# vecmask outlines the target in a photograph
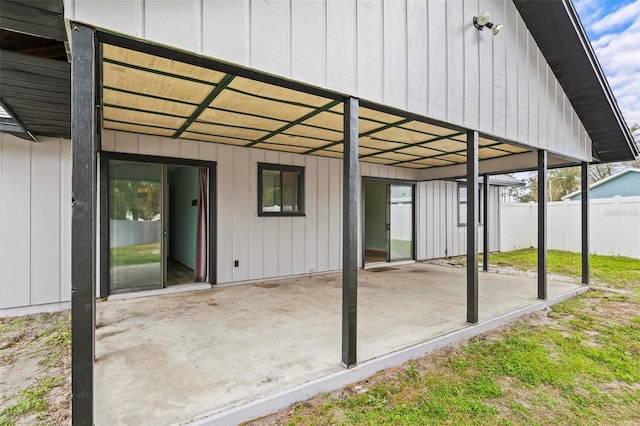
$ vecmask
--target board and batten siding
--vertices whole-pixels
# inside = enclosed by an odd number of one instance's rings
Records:
[[[417,259],[433,259],[466,254],[466,247],[467,227],[458,225],[458,183],[451,181],[436,181],[418,182],[417,193],[418,213],[416,221],[418,230],[417,235]],[[499,187],[490,185],[488,194],[489,204],[488,208],[489,242],[489,252],[500,251],[500,216]],[[478,252],[482,252],[484,239],[483,230],[486,220],[479,226],[478,237]]]
[[[570,103],[511,0],[272,0],[185,0],[181,1],[105,0],[65,0],[65,16],[70,19],[286,77],[451,123],[583,161],[591,161],[591,141]],[[493,22],[505,25],[500,34],[494,37],[489,30],[479,32],[472,26],[472,18],[481,11],[491,12]]]
[[[21,139],[9,134],[0,132],[0,316],[11,314],[13,308],[25,308],[20,313],[28,313],[46,305],[51,309],[67,307],[71,296],[71,146],[70,140],[40,137],[37,143]]]
[[[218,283],[228,283],[340,270],[342,257],[342,160],[301,155],[105,130],[102,135],[103,151],[166,157],[217,162],[217,219],[218,231],[217,254]],[[71,144],[69,140],[43,138],[36,144],[0,132],[0,316],[26,313],[67,307],[71,296]],[[457,227],[457,186],[456,182],[431,181],[418,183],[416,190],[416,242],[418,259],[429,259],[465,253],[465,227]],[[257,162],[305,166],[305,217],[257,217]],[[415,181],[415,170],[360,162],[360,176]],[[497,211],[492,205],[498,200],[497,193],[491,195],[490,213]],[[500,238],[492,232],[491,251],[499,249],[493,238]],[[497,230],[499,217],[492,216],[493,229]],[[233,267],[233,260],[239,260],[239,267]]]
[[[104,151],[212,161],[217,162],[217,283],[227,283],[341,270],[342,261],[342,160],[202,142],[104,130],[102,136],[102,147]],[[266,217],[257,215],[258,183],[257,162],[301,166],[305,166],[305,217]],[[415,170],[374,164],[360,163],[361,176],[379,177],[392,179],[415,180]],[[239,260],[239,267],[234,267],[234,260]]]

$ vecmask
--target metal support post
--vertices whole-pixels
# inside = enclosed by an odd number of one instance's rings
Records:
[[[342,363],[347,368],[355,366],[357,362],[356,348],[357,340],[357,251],[358,225],[357,221],[358,207],[358,99],[349,98],[344,101],[344,141],[343,164],[343,270],[342,274],[343,282],[342,323]]]
[[[475,325],[478,321],[478,215],[479,211],[478,207],[479,197],[478,172],[479,167],[478,152],[478,131],[467,130],[467,135],[467,322]]]
[[[72,241],[71,251],[72,321],[72,424],[85,426],[93,424],[94,405],[94,362],[96,285],[95,284],[96,261],[95,257],[96,227],[96,193],[97,167],[96,144],[97,137],[95,80],[96,64],[94,29],[72,22],[71,27],[72,58],[71,75],[71,124],[72,152]]]
[[[483,271],[488,271],[489,267],[489,218],[488,214],[489,196],[489,175],[484,173],[483,178],[483,194],[482,198],[483,202],[483,211],[482,215],[483,219]]]
[[[590,273],[589,240],[589,163],[583,162],[581,165],[581,212],[582,250],[582,281],[583,285],[589,285],[590,281],[589,277]]]
[[[548,163],[546,150],[538,150],[538,272],[538,299],[547,300],[547,167]]]

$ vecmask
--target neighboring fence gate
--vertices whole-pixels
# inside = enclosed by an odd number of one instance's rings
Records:
[[[590,232],[590,252],[595,254],[612,255],[640,258],[640,197],[623,197],[618,196],[611,198],[590,200],[589,212]],[[500,246],[502,252],[537,246],[537,203],[501,203],[500,212]],[[548,202],[547,240],[549,249],[581,252],[581,210],[580,201]]]

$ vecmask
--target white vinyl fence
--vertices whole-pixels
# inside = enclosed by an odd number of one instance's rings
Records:
[[[595,254],[612,255],[640,258],[640,197],[623,197],[617,196],[613,198],[590,200],[589,220],[590,224],[590,252]],[[501,203],[500,218],[500,246],[502,252],[537,246],[537,203]],[[548,203],[547,237],[549,249],[577,252],[581,252],[581,201],[564,201]]]
[[[161,223],[159,220],[155,221],[142,221],[120,220],[111,219],[110,222],[111,247],[118,247],[135,245],[159,242],[161,233]]]

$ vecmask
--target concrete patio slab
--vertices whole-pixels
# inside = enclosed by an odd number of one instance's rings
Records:
[[[330,382],[340,386],[358,380],[361,374],[372,374],[393,362],[402,363],[404,358],[394,358],[394,352],[417,356],[427,351],[421,346],[439,337],[442,344],[452,343],[443,337],[464,330],[482,332],[483,328],[465,324],[465,270],[425,263],[359,271],[358,315],[358,369],[344,370],[340,364],[341,324],[341,274],[332,274],[286,279],[144,298],[98,303],[95,376],[95,420],[98,425],[129,424],[164,424],[187,423],[201,419],[200,424],[229,424],[243,416],[221,416],[231,410],[237,414],[241,406],[278,396],[281,404],[294,402],[297,396],[289,390],[301,387],[300,400],[315,389],[321,393]],[[544,308],[545,304],[536,300],[536,278],[492,273],[480,273],[480,325],[498,326],[496,319],[510,320],[511,313]],[[573,295],[584,287],[570,282],[549,281],[549,294],[552,301],[564,295]],[[263,403],[255,414],[276,406]],[[467,332],[456,339],[469,338]]]

